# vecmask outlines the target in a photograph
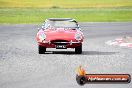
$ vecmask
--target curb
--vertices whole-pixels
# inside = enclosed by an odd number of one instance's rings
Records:
[[[108,45],[116,46],[125,47],[132,48],[132,37],[124,37],[122,38],[117,38],[114,40],[110,40],[106,42],[104,42]]]

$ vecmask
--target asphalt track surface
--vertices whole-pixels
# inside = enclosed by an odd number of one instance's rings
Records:
[[[0,88],[132,88],[132,83],[126,84],[87,84],[83,86],[82,87],[77,84],[75,79],[76,73],[75,71],[78,66],[81,65],[86,69],[87,73],[96,74],[108,74],[106,73],[113,74],[127,74],[125,73],[132,75],[132,49],[120,47],[106,45],[105,42],[116,38],[125,36],[132,35],[132,22],[121,22],[113,23],[115,22],[107,23],[100,23],[96,22],[98,23],[80,23],[80,28],[81,26],[83,33],[84,31],[85,39],[83,45],[83,53],[79,55],[74,54],[74,49],[63,50],[49,49],[47,50],[47,54],[43,54],[39,55],[37,49],[37,44],[35,40],[35,36],[37,32],[38,25],[32,24],[18,24],[14,25],[8,24],[1,24],[0,27]]]

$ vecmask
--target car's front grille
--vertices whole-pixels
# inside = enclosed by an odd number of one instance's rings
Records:
[[[65,45],[69,43],[68,41],[64,40],[52,40],[51,43],[57,45]]]

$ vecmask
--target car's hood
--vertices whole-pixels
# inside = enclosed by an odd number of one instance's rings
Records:
[[[47,30],[49,29],[45,30],[44,31],[45,35],[46,33],[46,38],[50,40],[57,39],[74,39],[75,35],[78,31],[76,30],[72,30],[61,28],[56,28],[58,29],[55,29],[51,30],[53,29]]]

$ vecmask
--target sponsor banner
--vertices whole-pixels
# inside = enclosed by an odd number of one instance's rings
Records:
[[[130,75],[128,74],[86,74],[85,76],[87,80],[87,82],[106,82],[104,83],[108,82],[111,83],[114,82],[118,82],[116,83],[121,82],[131,83],[130,82]]]
[[[79,85],[83,85],[87,83],[87,84],[94,83],[115,83],[113,84],[118,83],[130,83],[131,81],[131,76],[128,74],[86,74],[85,70],[80,66],[77,70],[76,80]]]

